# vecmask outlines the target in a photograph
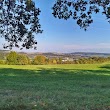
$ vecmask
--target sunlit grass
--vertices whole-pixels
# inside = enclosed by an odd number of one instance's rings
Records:
[[[0,110],[109,110],[110,104],[110,65],[104,64],[88,64],[90,65],[84,64],[79,64],[73,65],[69,64],[67,65],[26,65],[28,66],[21,65],[17,66],[13,65],[0,65]]]

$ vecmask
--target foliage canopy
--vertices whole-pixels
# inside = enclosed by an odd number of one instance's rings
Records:
[[[35,46],[37,43],[35,39],[34,40],[34,35],[40,33],[42,33],[41,26],[39,22],[39,21],[38,17],[40,13],[40,9],[38,8],[36,8],[35,3],[31,0],[0,0],[0,34],[1,32],[0,36],[5,38],[6,41],[8,41],[8,45],[6,45],[5,43],[4,48],[8,48],[12,49],[12,47],[20,47],[21,50],[23,46],[24,47],[27,49],[32,48],[36,48],[36,46]]]
[[[100,12],[101,13],[106,16],[106,17],[108,20],[109,23],[110,21],[110,0],[57,0],[54,5],[52,9],[53,9],[53,14],[55,18],[63,19],[66,20],[70,18],[74,19],[75,21],[76,19],[76,22],[80,27],[81,28],[85,30],[87,30],[87,28],[91,25],[89,24],[93,23],[93,19],[92,14],[94,13],[96,14]]]
[[[17,64],[17,56],[18,56],[16,52],[12,51],[7,55],[6,59],[6,63],[12,65]]]
[[[26,65],[30,64],[30,58],[29,60],[28,56],[21,54],[19,54],[13,51],[12,51],[7,55],[6,60],[6,64],[13,65]]]

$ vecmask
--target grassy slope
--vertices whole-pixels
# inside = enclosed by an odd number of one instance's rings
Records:
[[[110,65],[104,66],[104,64],[91,64],[87,65],[87,64],[82,65],[84,64],[78,65],[51,65],[27,66],[18,66],[0,65],[0,110],[109,110],[110,108]]]

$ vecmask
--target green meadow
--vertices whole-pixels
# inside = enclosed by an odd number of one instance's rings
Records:
[[[108,64],[66,64],[64,65],[21,65],[17,66],[11,65],[0,65],[0,110],[110,110],[110,65]]]

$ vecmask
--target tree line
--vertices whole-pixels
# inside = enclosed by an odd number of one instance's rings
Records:
[[[61,63],[61,59],[59,58],[54,58],[50,59],[43,55],[37,55],[32,59],[30,59],[27,55],[23,54],[19,54],[14,51],[11,51],[6,57],[4,61],[2,60],[0,60],[0,64],[16,65],[37,65],[52,64],[60,64]]]
[[[27,55],[21,54],[16,53],[15,51],[11,51],[6,57],[5,60],[0,60],[0,64],[16,65],[39,65],[54,64],[88,64],[101,63],[108,62],[110,61],[110,57],[94,57],[84,58],[74,59],[73,61],[65,60],[64,62],[63,58],[59,57],[61,58],[47,58],[46,56],[42,55],[37,55],[32,59],[30,59]]]

